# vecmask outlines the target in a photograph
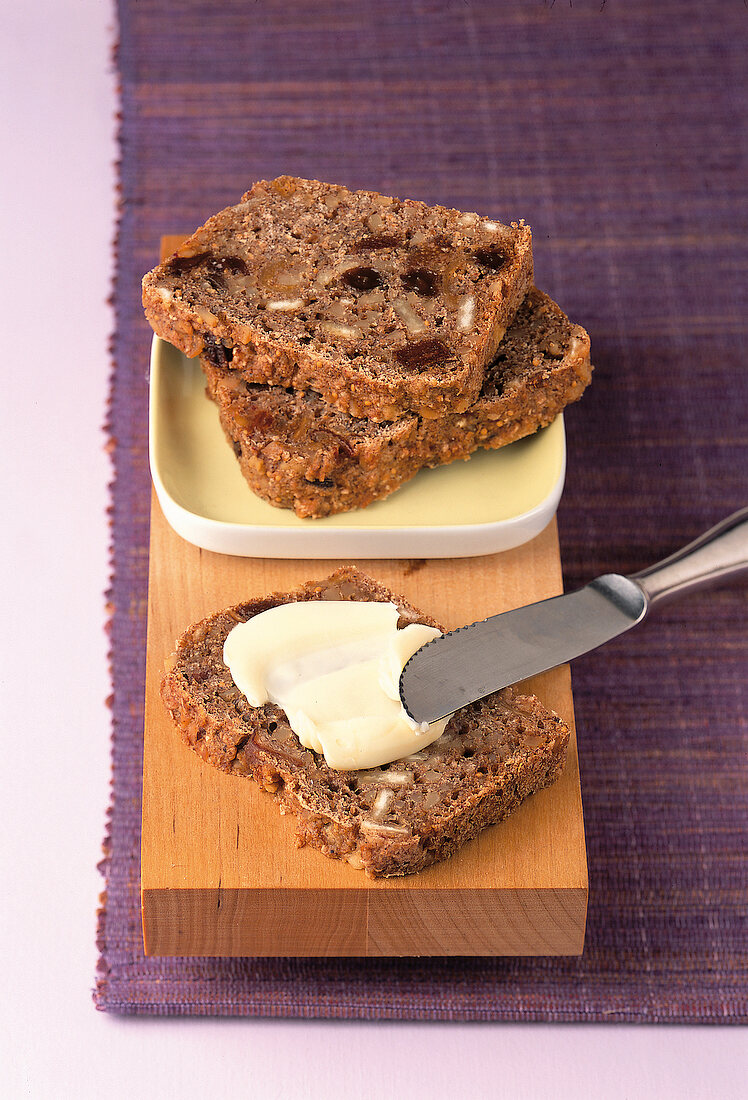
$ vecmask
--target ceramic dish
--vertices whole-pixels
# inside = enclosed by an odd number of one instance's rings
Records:
[[[189,360],[168,343],[153,337],[150,380],[150,464],[155,490],[167,521],[182,538],[204,549],[238,556],[286,558],[404,558],[467,557],[510,549],[534,538],[554,516],[562,492],[565,470],[565,437],[562,417],[535,435],[494,451],[478,451],[468,460],[421,472],[390,496],[363,509],[315,520],[299,519],[292,511],[273,507],[250,491],[220,426],[216,407],[205,396],[203,376],[197,360]]]

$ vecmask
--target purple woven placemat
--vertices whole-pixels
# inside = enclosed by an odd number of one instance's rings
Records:
[[[120,0],[121,204],[115,295],[116,326],[109,420],[116,474],[112,490],[113,801],[102,868],[107,885],[99,927],[101,962],[95,998],[99,1008],[126,1013],[551,1021],[745,1021],[748,1004],[746,918],[746,680],[746,588],[716,591],[668,607],[635,632],[576,663],[574,681],[590,872],[590,909],[585,953],[581,959],[274,960],[254,959],[146,959],[142,951],[139,905],[139,843],[149,488],[146,402],[149,331],[139,305],[139,279],[156,261],[160,234],[191,230],[258,179],[289,172],[529,221],[534,230],[537,282],[591,331],[596,375],[588,395],[568,413],[569,474],[559,518],[566,586],[573,587],[602,572],[639,570],[746,502],[748,475],[748,190],[746,57],[748,13],[740,0],[560,4],[409,0],[225,3]]]

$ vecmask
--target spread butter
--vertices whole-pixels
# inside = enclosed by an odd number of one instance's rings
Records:
[[[323,754],[329,766],[337,770],[367,769],[385,764],[424,748],[440,737],[448,719],[419,727],[401,706],[398,681],[406,661],[423,645],[439,635],[439,630],[416,623],[397,630],[399,611],[393,603],[353,601],[304,601],[276,606],[234,627],[226,639],[222,655],[235,683],[254,708],[273,701],[284,710],[291,727],[305,747]]]

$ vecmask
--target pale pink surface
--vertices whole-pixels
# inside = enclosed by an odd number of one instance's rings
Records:
[[[6,475],[2,480],[4,625],[0,661],[3,725],[8,750],[2,780],[3,827],[0,831],[0,868],[5,889],[0,919],[5,954],[0,1032],[0,1064],[7,1097],[181,1096],[324,1097],[458,1097],[470,1095],[571,1098],[744,1096],[747,1064],[745,1029],[207,1020],[118,1019],[95,1013],[90,996],[95,964],[95,912],[100,884],[96,868],[108,794],[109,761],[104,593],[107,582],[106,483],[110,473],[102,436],[108,368],[107,339],[113,321],[107,307],[114,226],[115,88],[108,61],[114,14],[97,0],[65,4],[33,0],[6,10],[0,76],[5,92],[0,124],[5,151],[2,286],[7,367],[0,412]]]

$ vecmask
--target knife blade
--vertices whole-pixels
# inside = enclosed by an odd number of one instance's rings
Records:
[[[627,577],[611,574],[597,579],[580,590],[497,615],[443,635],[421,647],[405,665],[400,682],[401,701],[416,722],[433,722],[476,700],[502,688],[566,662],[601,645],[629,629],[642,619],[646,611],[646,598],[642,589]]]
[[[433,722],[486,695],[575,658],[606,643],[642,621],[653,604],[748,573],[748,508],[738,511],[670,557],[634,575],[606,574],[576,591],[500,614],[445,634],[420,648],[405,665],[400,680],[400,698],[407,712],[417,723]]]

